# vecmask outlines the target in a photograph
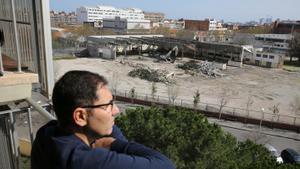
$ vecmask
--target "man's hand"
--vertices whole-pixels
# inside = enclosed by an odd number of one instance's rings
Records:
[[[103,148],[110,149],[111,145],[115,140],[115,138],[111,137],[102,137],[104,138],[97,139],[92,145],[93,148]]]

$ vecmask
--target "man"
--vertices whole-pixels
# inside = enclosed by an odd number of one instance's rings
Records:
[[[31,165],[32,169],[40,169],[44,168],[55,169],[173,169],[174,167],[171,161],[166,157],[158,152],[137,143],[132,142],[128,142],[119,129],[114,124],[114,116],[119,113],[119,109],[113,102],[113,98],[111,93],[107,86],[107,82],[104,77],[97,74],[86,71],[70,71],[60,78],[54,87],[52,99],[55,113],[57,117],[57,121],[51,121],[39,129],[34,142],[31,154]]]

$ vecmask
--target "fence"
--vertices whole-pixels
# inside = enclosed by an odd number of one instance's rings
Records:
[[[295,126],[297,131],[300,129],[300,116],[295,116],[280,114],[276,114],[271,112],[263,111],[250,110],[239,108],[226,106],[222,106],[218,104],[199,102],[196,107],[196,105],[194,105],[193,100],[183,99],[177,98],[173,101],[168,97],[157,95],[152,96],[151,94],[140,93],[124,90],[126,91],[114,91],[115,95],[120,97],[129,98],[126,100],[136,103],[143,103],[147,105],[151,105],[152,103],[156,104],[167,105],[171,105],[188,108],[193,110],[202,112],[207,115],[210,116],[229,120],[238,121],[245,123],[252,123],[262,125],[267,125],[268,127],[272,127],[276,128],[282,126],[281,128],[290,128],[284,125],[291,126]]]
[[[17,129],[17,118],[21,116],[26,117],[23,120],[27,121],[28,131],[29,138],[31,143],[33,143],[34,136],[33,132],[32,117],[32,110],[36,110],[48,120],[54,119],[54,116],[48,113],[44,108],[51,110],[51,106],[48,104],[42,106],[42,107],[30,99],[25,99],[31,106],[20,108],[12,109],[3,110],[1,107],[0,116],[0,145],[1,143],[0,150],[1,150],[0,157],[0,169],[17,169],[22,168],[20,161],[20,150],[19,141],[16,129]]]

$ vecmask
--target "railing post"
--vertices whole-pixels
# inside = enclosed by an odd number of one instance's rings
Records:
[[[22,71],[21,66],[21,59],[19,40],[19,36],[17,26],[16,15],[15,0],[11,0],[12,10],[11,8],[12,12],[13,26],[13,28],[15,40],[17,58],[17,62],[18,72],[21,72]]]
[[[29,131],[31,144],[33,144],[33,139],[34,141],[33,134],[32,119],[32,115],[31,108],[29,108],[27,109],[28,113],[28,117],[27,115],[28,119]]]
[[[182,106],[182,98],[181,100],[181,108]]]
[[[296,125],[296,118],[298,117],[294,117],[294,125]]]

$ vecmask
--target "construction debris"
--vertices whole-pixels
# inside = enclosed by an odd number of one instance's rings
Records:
[[[170,63],[174,63],[178,54],[178,47],[176,46],[170,50],[166,55],[160,55],[160,59]]]
[[[186,73],[193,75],[201,75],[210,78],[214,78],[218,76],[223,76],[225,75],[220,72],[221,71],[215,63],[206,61],[198,62],[192,60],[192,61],[187,62],[183,64],[178,64],[177,67],[181,69],[185,70]]]
[[[138,67],[128,73],[129,76],[134,77],[139,77],[141,79],[147,80],[153,82],[157,82],[170,83],[172,80],[169,78],[174,77],[174,73],[170,73],[165,70],[153,69],[150,68],[146,66],[142,66],[144,67]]]

